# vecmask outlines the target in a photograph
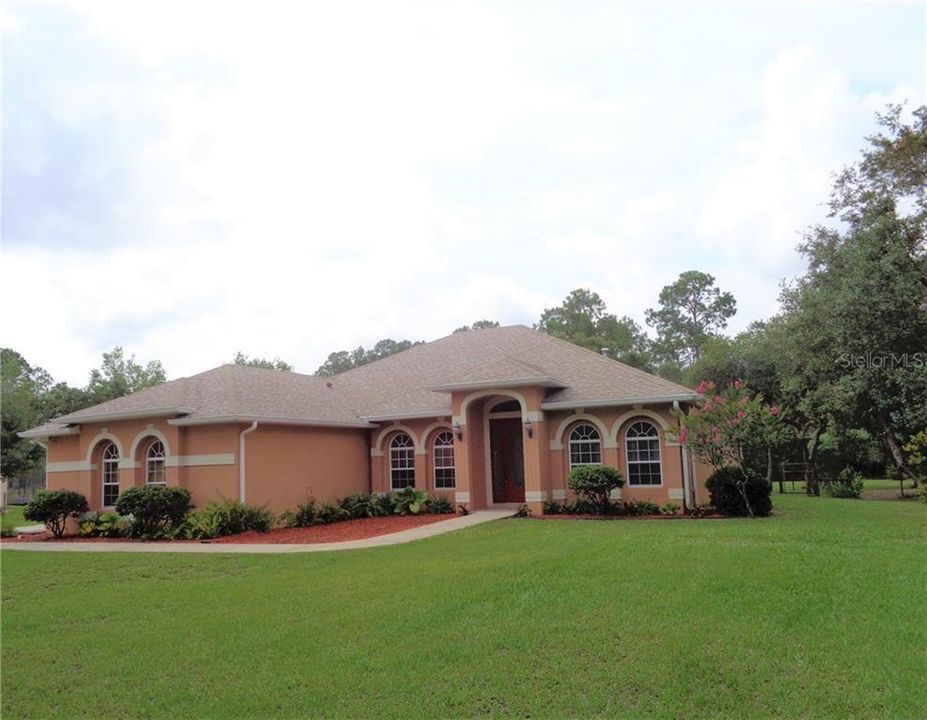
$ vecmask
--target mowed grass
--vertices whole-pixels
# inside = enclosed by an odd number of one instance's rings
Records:
[[[17,506],[9,505],[0,517],[0,527],[7,529],[12,529],[16,527],[35,525],[36,523],[25,520],[23,516],[24,506]]]
[[[165,718],[576,716],[887,718],[926,717],[924,598],[927,582],[924,505],[775,495],[778,516],[764,520],[615,522],[506,520],[412,544],[354,552],[266,556],[2,553],[2,718],[161,717]]]

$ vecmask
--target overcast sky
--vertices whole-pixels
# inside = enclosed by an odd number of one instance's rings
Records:
[[[380,338],[434,339],[478,318],[529,324],[576,287],[599,291],[612,312],[642,320],[663,286],[687,268],[711,272],[739,301],[732,331],[775,312],[779,281],[802,270],[795,248],[802,228],[824,219],[830,174],[856,158],[878,110],[891,101],[924,102],[925,4],[840,4],[434,3],[120,3],[7,5],[3,12],[3,343],[62,379],[82,386],[104,350],[120,344],[140,360],[161,359],[172,379],[228,362],[236,350],[282,358],[311,373],[332,350],[371,344]]]

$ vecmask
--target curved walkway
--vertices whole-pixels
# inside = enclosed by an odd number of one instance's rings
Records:
[[[0,549],[39,552],[108,552],[153,553],[202,553],[209,554],[242,553],[267,554],[317,552],[360,549],[395,545],[435,536],[474,526],[513,515],[513,510],[479,510],[468,515],[398,532],[360,540],[331,543],[301,544],[248,544],[193,542],[6,542],[0,543]]]

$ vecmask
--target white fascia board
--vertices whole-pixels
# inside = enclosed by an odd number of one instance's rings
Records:
[[[185,415],[194,412],[194,408],[178,406],[151,408],[140,410],[134,410],[118,411],[94,414],[86,414],[80,415],[76,413],[72,416],[64,416],[60,422],[75,423],[79,422],[92,423],[134,419],[139,419]]]
[[[451,418],[452,414],[451,409],[444,409],[440,410],[434,410],[409,413],[399,413],[379,415],[361,416],[362,419],[372,423],[379,422],[387,422],[395,420],[423,419],[434,418]]]
[[[494,388],[502,388],[536,386],[552,388],[563,388],[568,386],[551,376],[534,376],[530,377],[508,379],[476,381],[446,384],[426,387],[426,390],[441,392],[447,392]]]
[[[544,410],[570,409],[578,407],[587,408],[592,407],[625,406],[651,404],[665,404],[675,402],[692,401],[698,398],[698,394],[694,393],[656,396],[646,396],[617,399],[581,400],[543,402],[540,407]]]
[[[375,427],[372,423],[361,421],[335,421],[277,416],[237,415],[228,415],[224,416],[186,417],[168,420],[168,424],[178,426],[187,426],[258,422],[259,424],[305,426],[364,429]]]
[[[24,431],[17,433],[18,436],[27,439],[40,439],[44,438],[74,435],[79,434],[80,430],[80,425],[75,425],[51,430],[38,430],[36,429]]]

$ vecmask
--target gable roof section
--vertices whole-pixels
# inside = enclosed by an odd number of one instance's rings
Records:
[[[322,425],[363,428],[378,420],[451,415],[451,390],[539,385],[550,389],[542,408],[548,409],[694,400],[692,390],[522,325],[460,332],[413,348],[328,378],[274,370],[228,365],[167,383],[75,412],[23,433],[24,437],[46,437],[70,432],[69,426],[135,417],[168,417],[170,423],[185,425],[227,422],[260,422],[303,425]]]
[[[70,425],[91,422],[103,422],[142,417],[169,417],[169,422],[180,425],[260,421],[269,423],[329,425],[352,427],[370,427],[337,398],[325,378],[281,371],[231,365],[224,365],[200,374],[175,380],[90,407],[61,417],[23,434],[27,437],[39,437],[61,434],[60,430]]]

